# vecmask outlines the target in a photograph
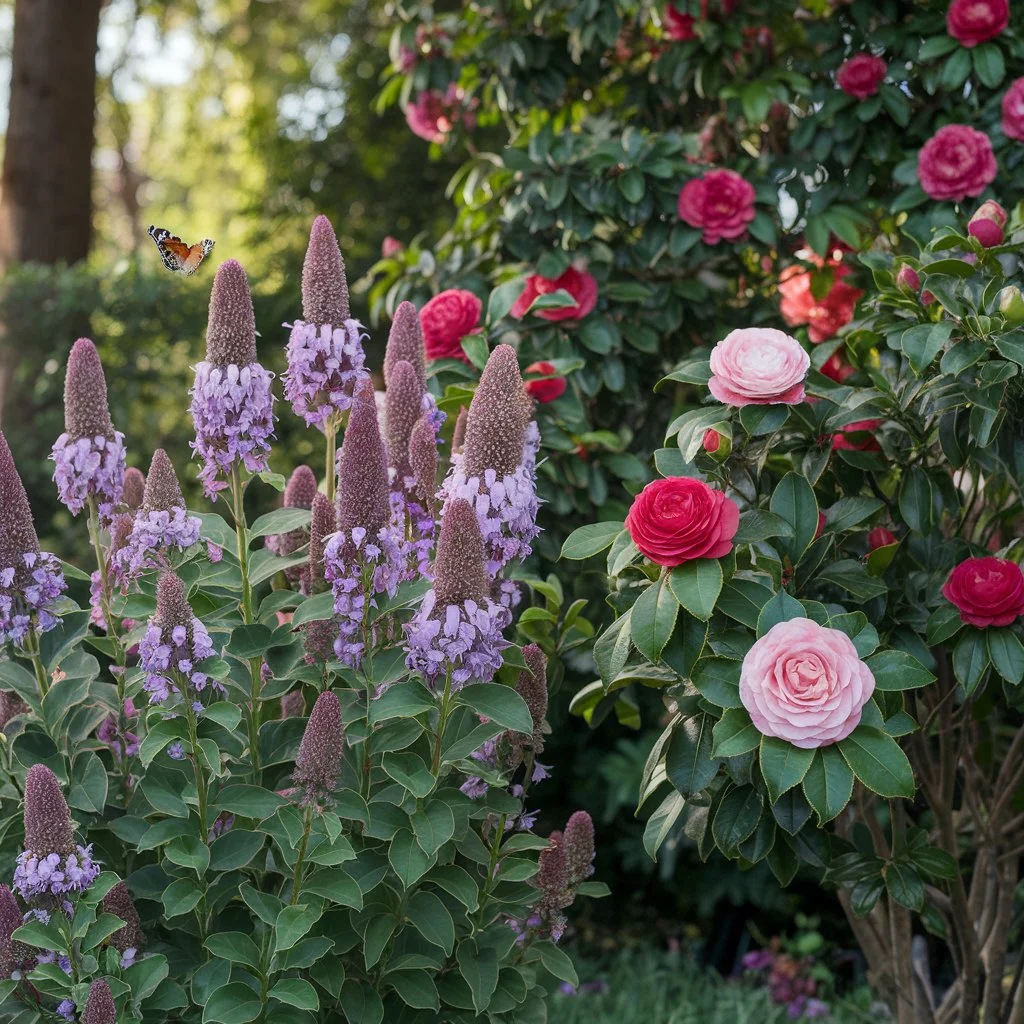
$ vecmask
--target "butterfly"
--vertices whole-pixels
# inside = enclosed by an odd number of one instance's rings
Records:
[[[204,239],[192,246],[187,245],[177,236],[173,235],[166,229],[150,225],[148,233],[153,239],[157,247],[164,265],[169,271],[188,276],[194,274],[204,259],[213,250],[214,240]]]

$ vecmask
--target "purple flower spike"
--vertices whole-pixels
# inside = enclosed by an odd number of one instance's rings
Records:
[[[318,696],[311,713],[300,746],[293,778],[295,784],[306,789],[302,804],[318,807],[333,805],[333,794],[336,787],[341,766],[344,745],[340,703],[336,694],[328,690]]]
[[[415,482],[415,493],[426,509],[430,509],[436,490],[437,471],[439,462],[436,430],[428,414],[424,414],[416,422],[409,437],[408,454],[409,463]]]
[[[388,524],[390,517],[387,459],[378,420],[373,386],[369,376],[364,376],[357,386],[350,418],[339,455],[337,490],[339,528],[347,531],[360,526],[372,535]]]
[[[318,487],[317,479],[312,469],[305,465],[299,465],[292,473],[286,485],[283,497],[283,508],[311,509]],[[308,528],[299,528],[286,533],[267,536],[265,543],[267,548],[273,553],[282,557],[290,555],[308,542],[309,534]],[[285,570],[286,577],[293,585],[299,583],[304,570],[304,566],[296,566]]]
[[[414,427],[421,416],[424,389],[414,367],[408,361],[400,360],[392,367],[386,393],[386,405],[387,447],[390,466],[394,472],[396,486],[406,490],[411,489],[415,484],[409,460],[410,439]]]
[[[309,559],[303,571],[301,589],[304,594],[311,595],[323,592],[329,588],[325,572],[325,555],[327,543],[336,530],[335,508],[325,495],[319,493],[314,497],[309,545]],[[308,663],[326,662],[330,659],[338,632],[337,624],[331,618],[313,621],[301,627],[304,637],[304,652]]]
[[[538,503],[535,486],[535,462],[539,439],[536,424],[528,421],[529,399],[525,392],[514,349],[502,343],[491,352],[468,412],[462,453],[454,456],[452,468],[441,489],[441,498],[460,497],[472,503],[476,509],[487,552],[487,571],[493,579],[510,560],[526,558],[539,531],[536,522]],[[505,601],[513,604],[518,594],[514,587],[505,589]]]
[[[31,766],[26,776],[24,806],[25,848],[18,858],[14,876],[14,887],[26,899],[44,895],[61,896],[86,889],[100,872],[99,864],[92,861],[92,845],[84,847],[76,845],[74,826],[59,782],[53,772],[43,764]]]
[[[24,943],[12,939],[12,933],[24,923],[23,914],[10,888],[5,885],[0,885],[0,979],[10,978],[13,972],[22,971],[35,962],[35,954],[33,949]]]
[[[40,550],[26,493],[5,438],[0,431],[0,644],[10,641],[20,645],[31,628],[40,634],[52,628],[58,623],[53,604],[66,588],[59,560],[52,555]]]
[[[191,407],[196,433],[192,446],[205,462],[199,474],[207,496],[214,500],[218,492],[228,486],[226,480],[235,465],[240,464],[251,474],[266,470],[269,439],[273,433],[273,410],[272,375],[257,362],[254,314],[245,271],[237,261],[228,260],[218,268],[211,296],[207,337],[207,360],[196,364]]]
[[[589,814],[582,810],[574,813],[569,819],[564,832],[564,841],[570,885],[575,886],[594,874],[593,862],[595,854],[594,824]]]
[[[134,467],[129,467],[125,470],[123,494],[123,503],[131,511],[137,510],[143,502],[146,482],[145,477],[141,471]]]
[[[202,520],[197,517],[188,515],[182,491],[172,463],[163,448],[154,452],[147,478],[143,502],[133,522],[130,535],[113,557],[119,582],[123,587],[147,568],[169,565],[169,555],[174,552],[183,552],[199,541]]]
[[[160,578],[157,589],[157,609],[139,646],[140,665],[147,675],[143,687],[150,695],[150,703],[170,703],[172,696],[181,698],[180,683],[189,683],[197,694],[210,686],[223,693],[223,685],[197,668],[200,663],[213,656],[215,652],[207,630],[200,620],[193,615],[183,583],[174,573],[167,571]]]
[[[119,880],[101,900],[101,911],[118,917],[125,922],[124,926],[110,936],[109,944],[123,955],[130,949],[137,951],[143,947],[144,941],[139,915],[125,882]]]
[[[115,1005],[109,985],[106,980],[101,978],[93,981],[90,988],[85,1008],[81,1018],[81,1024],[116,1024],[117,1014]]]
[[[450,673],[452,688],[457,690],[470,681],[490,682],[503,662],[501,651],[510,645],[502,638],[502,631],[512,620],[507,608],[492,601],[488,595],[490,585],[484,567],[483,543],[476,513],[470,502],[457,498],[450,501],[443,511],[434,567],[434,587],[426,594],[414,618],[406,626],[407,667],[422,673],[429,684],[436,685]]]
[[[349,293],[344,261],[332,226],[327,216],[319,215],[313,221],[302,274],[303,319],[308,323],[319,325],[330,324],[339,325],[350,317]]]
[[[413,368],[421,385],[422,389],[426,391],[426,365],[424,340],[420,318],[415,306],[410,301],[404,301],[396,308],[385,352],[383,369],[386,388],[390,388],[394,368],[400,361],[408,362]]]
[[[106,383],[99,355],[92,341],[81,337],[75,343],[68,357],[65,382],[65,430],[55,442],[51,455],[55,465],[54,476],[60,500],[75,516],[83,509],[89,497],[96,497],[101,518],[106,522],[122,499],[125,470],[124,434],[114,429],[108,408]]]

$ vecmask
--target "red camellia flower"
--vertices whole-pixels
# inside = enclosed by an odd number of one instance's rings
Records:
[[[820,343],[834,336],[839,330],[853,319],[856,304],[864,292],[842,281],[850,272],[850,268],[842,263],[831,260],[823,266],[832,271],[832,283],[826,295],[819,300],[812,291],[812,271],[796,265],[786,268],[780,276],[778,288],[781,297],[780,312],[789,326],[808,325],[810,341]],[[820,258],[811,257],[812,261],[821,264]]]
[[[551,279],[535,274],[528,277],[523,291],[510,310],[510,316],[521,320],[538,296],[564,290],[576,300],[576,306],[536,310],[534,315],[550,321],[580,320],[595,309],[598,293],[597,279],[585,271],[570,266],[559,277]]]
[[[753,186],[738,173],[727,169],[707,171],[703,176],[688,181],[680,191],[677,206],[678,217],[690,225],[703,230],[703,242],[712,246],[723,239],[734,239],[742,236],[755,215],[754,205],[755,193]]]
[[[420,318],[424,336],[425,350],[428,359],[456,358],[467,361],[460,342],[479,327],[482,304],[479,298],[470,291],[458,289],[447,289],[427,302],[420,311]]]
[[[946,22],[949,35],[958,40],[964,47],[971,48],[997,36],[1005,30],[1009,22],[1009,0],[952,0],[947,11]]]
[[[932,199],[960,201],[969,196],[977,196],[996,178],[997,166],[991,143],[987,135],[967,125],[951,124],[940,129],[918,152],[918,176],[922,188]]]
[[[634,500],[624,524],[638,549],[652,562],[667,567],[674,567],[695,559],[723,557],[733,549],[732,539],[738,529],[739,513],[737,505],[727,496],[694,477],[669,477],[649,483]]]
[[[524,372],[528,374],[533,373],[545,375],[545,379],[526,380],[525,389],[538,403],[545,404],[555,400],[565,393],[567,386],[567,380],[561,376],[552,376],[557,373],[556,368],[551,362],[539,361],[527,366]]]
[[[868,533],[867,540],[869,550],[873,551],[879,548],[891,545],[897,543],[897,538],[889,529],[880,526],[874,528]]]
[[[832,445],[834,449],[857,451],[880,451],[880,446],[873,432],[883,423],[879,418],[870,420],[858,421],[845,425],[842,430],[834,434],[832,438]]]
[[[697,38],[694,30],[695,18],[688,14],[680,11],[673,3],[669,3],[665,10],[663,18],[665,30],[668,36],[675,41],[688,41]]]
[[[847,360],[842,350],[841,350],[834,353],[821,367],[820,372],[837,383],[842,383],[857,371]]]
[[[1005,137],[1024,142],[1024,76],[1013,81],[1003,96],[1001,103],[1002,115],[1002,129]]]
[[[958,609],[963,621],[980,628],[1009,625],[1024,613],[1024,574],[1016,563],[993,557],[967,559],[953,569],[942,589],[943,596]]]
[[[866,53],[860,53],[846,60],[840,67],[837,73],[836,80],[841,90],[847,94],[861,100],[876,94],[887,73],[888,67],[886,61],[879,57]]]

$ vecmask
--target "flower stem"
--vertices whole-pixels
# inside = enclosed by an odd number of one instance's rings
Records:
[[[101,588],[100,596],[102,612],[106,623],[107,633],[114,642],[115,650],[115,659],[119,667],[124,667],[124,651],[120,640],[116,621],[111,612],[111,594],[106,555],[103,550],[97,505],[94,496],[90,495],[87,500],[88,508],[88,528],[100,576]],[[123,674],[114,674],[118,676],[117,680],[118,698],[123,701]]]
[[[293,886],[290,902],[293,906],[297,903],[301,887],[303,865],[313,820],[313,807],[308,805],[305,811],[304,830],[298,849],[293,878]]]
[[[39,638],[34,628],[30,628],[26,634],[25,651],[29,654],[33,667],[41,698],[44,698],[49,690],[49,681],[47,672],[41,658]]]
[[[332,415],[325,421],[324,428],[326,440],[325,475],[325,492],[329,501],[334,502],[336,489],[336,448],[338,424],[336,418]]]
[[[487,874],[480,896],[477,915],[473,925],[473,934],[481,930],[486,912],[486,902],[493,886],[502,842],[508,815],[503,813],[497,823],[490,846]]]
[[[442,741],[450,710],[451,688],[451,668],[446,672],[445,686],[442,696],[442,700],[435,740],[432,771],[436,778],[440,769]]]

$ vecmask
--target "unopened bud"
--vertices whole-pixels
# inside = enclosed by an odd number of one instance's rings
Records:
[[[896,276],[896,283],[899,288],[910,293],[917,294],[921,286],[921,281],[920,276],[914,268],[907,264],[902,264],[899,269]]]
[[[1024,296],[1017,285],[1008,285],[1002,289],[999,295],[999,309],[1005,318],[1007,323],[1014,326],[1024,323]]]
[[[1007,213],[1001,205],[992,199],[983,203],[971,218],[968,224],[968,233],[987,248],[1001,244],[1004,238],[1004,228],[1007,221]]]

